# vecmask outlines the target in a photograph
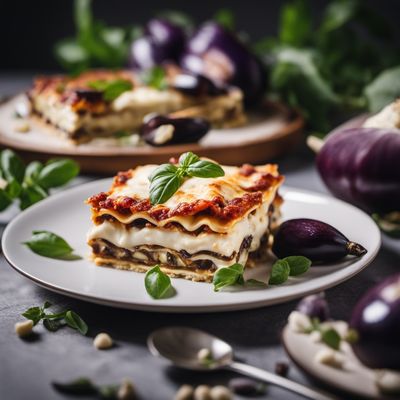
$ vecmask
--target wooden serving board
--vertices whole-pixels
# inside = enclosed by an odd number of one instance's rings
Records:
[[[126,170],[136,165],[154,163],[163,163],[173,156],[178,156],[185,151],[192,151],[201,156],[205,156],[214,159],[223,164],[234,165],[245,163],[260,163],[288,152],[301,140],[301,132],[304,125],[304,120],[298,113],[279,103],[269,103],[260,111],[250,114],[248,123],[241,127],[226,129],[212,129],[199,143],[158,147],[153,147],[146,145],[137,146],[124,144],[114,139],[103,139],[80,145],[75,145],[64,138],[59,130],[34,117],[27,118],[31,129],[24,133],[16,131],[16,125],[21,121],[15,117],[15,111],[17,104],[27,101],[24,94],[20,94],[0,105],[0,146],[14,149],[26,160],[45,160],[56,157],[69,157],[75,159],[81,166],[83,172],[106,174],[113,174],[119,170]]]

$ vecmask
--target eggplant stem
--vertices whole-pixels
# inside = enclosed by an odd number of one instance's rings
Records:
[[[349,255],[353,255],[357,257],[360,257],[367,253],[367,250],[361,245],[355,242],[348,241],[346,245],[347,252]]]
[[[317,154],[318,154],[324,144],[324,140],[321,139],[316,136],[311,135],[307,137],[306,142],[308,147]]]

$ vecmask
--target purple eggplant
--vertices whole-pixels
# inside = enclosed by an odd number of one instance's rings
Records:
[[[329,307],[327,302],[323,293],[318,293],[320,294],[315,294],[304,297],[297,305],[296,310],[312,318],[317,318],[321,322],[327,321],[330,317]]]
[[[350,327],[356,330],[358,334],[358,338],[352,346],[355,353],[362,363],[371,368],[400,370],[400,274],[396,274],[388,278],[378,285],[370,289],[358,302],[353,310],[350,322]]]
[[[277,257],[282,258],[289,256],[301,255],[308,258],[314,262],[331,262],[339,260],[348,255],[359,257],[367,253],[367,250],[359,244],[348,240],[344,235],[332,226],[323,222],[311,219],[302,218],[289,220],[282,223],[275,234],[272,250]]]
[[[183,50],[185,42],[185,34],[182,28],[164,19],[151,19],[144,28],[145,35],[133,41],[131,45],[129,63],[132,68],[140,70],[148,69],[166,62],[177,62]]]
[[[337,132],[329,136],[319,152],[317,158],[317,167],[322,178],[329,190],[336,196],[361,208],[370,213],[374,212],[383,214],[392,212],[400,211],[400,134],[394,130],[370,128],[353,128]]]
[[[237,86],[242,89],[247,104],[255,103],[261,99],[265,91],[266,85],[266,73],[261,63],[258,59],[245,45],[241,43],[233,33],[229,32],[216,23],[210,22],[200,27],[198,31],[188,40],[181,61],[181,66],[185,69],[195,73],[204,75],[215,81]]]
[[[145,120],[141,128],[141,136],[147,143],[153,146],[161,146],[174,144],[193,143],[198,141],[207,133],[210,128],[210,123],[206,120],[202,118],[172,118],[160,115],[151,116]]]
[[[226,93],[227,91],[224,87],[218,86],[211,80],[201,75],[188,73],[182,73],[175,76],[173,82],[171,86],[175,89],[187,95],[192,96],[216,96],[221,95]]]

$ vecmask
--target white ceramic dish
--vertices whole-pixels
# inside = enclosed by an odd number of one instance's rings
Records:
[[[345,342],[342,343],[340,353],[343,360],[343,368],[337,368],[316,362],[314,358],[318,351],[328,347],[320,342],[314,343],[309,334],[297,333],[290,329],[287,324],[282,333],[282,341],[286,351],[295,364],[310,376],[319,381],[334,388],[353,395],[354,396],[373,399],[393,399],[397,397],[386,396],[380,392],[375,382],[376,374],[373,370],[362,365],[353,352],[349,344]]]
[[[292,278],[283,285],[260,289],[214,292],[211,284],[191,282],[181,279],[172,279],[177,294],[170,299],[154,300],[149,297],[144,288],[144,274],[95,266],[88,258],[90,252],[86,242],[86,233],[91,225],[89,207],[84,204],[84,200],[94,194],[108,189],[112,180],[106,179],[79,186],[55,195],[33,206],[16,217],[7,227],[3,235],[2,243],[3,253],[10,264],[19,272],[39,285],[56,292],[89,301],[118,307],[161,312],[209,312],[248,309],[283,302],[334,286],[358,273],[374,259],[380,247],[380,233],[374,222],[362,211],[341,201],[315,193],[289,188],[282,190],[285,201],[282,211],[284,219],[303,217],[315,218],[332,224],[351,239],[362,244],[369,251],[363,258],[348,260],[332,265],[313,267],[301,277]],[[47,230],[62,236],[84,259],[77,261],[61,261],[42,257],[31,252],[22,242],[29,239],[33,230]],[[248,271],[252,278],[267,280],[269,266],[265,264]]]

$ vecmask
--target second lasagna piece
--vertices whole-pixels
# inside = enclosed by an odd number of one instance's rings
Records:
[[[134,131],[139,129],[145,116],[150,113],[167,114],[176,112],[176,117],[203,117],[217,127],[228,127],[244,124],[245,118],[243,111],[242,92],[238,88],[217,89],[212,82],[203,77],[200,79],[170,68],[161,73],[165,74],[164,81],[156,85],[147,83],[141,76],[130,71],[110,71],[96,70],[83,73],[77,77],[59,76],[48,76],[37,78],[32,89],[28,93],[33,112],[52,125],[60,129],[66,137],[77,143],[86,142],[98,137],[109,137],[121,131]],[[203,83],[196,91],[190,86],[193,79]]]
[[[107,265],[118,268],[144,272],[156,264],[160,264],[162,270],[171,276],[180,277],[197,281],[211,281],[214,273],[219,268],[238,263],[249,266],[267,250],[271,226],[277,221],[282,200],[277,191],[284,179],[279,174],[276,165],[267,164],[255,167],[248,165],[237,167],[222,166],[226,175],[219,178],[188,178],[170,199],[163,204],[151,205],[149,198],[149,176],[157,166],[153,165],[141,166],[117,175],[109,192],[95,195],[88,199],[92,212],[93,226],[88,234],[88,242],[92,249],[95,263],[99,265]]]

